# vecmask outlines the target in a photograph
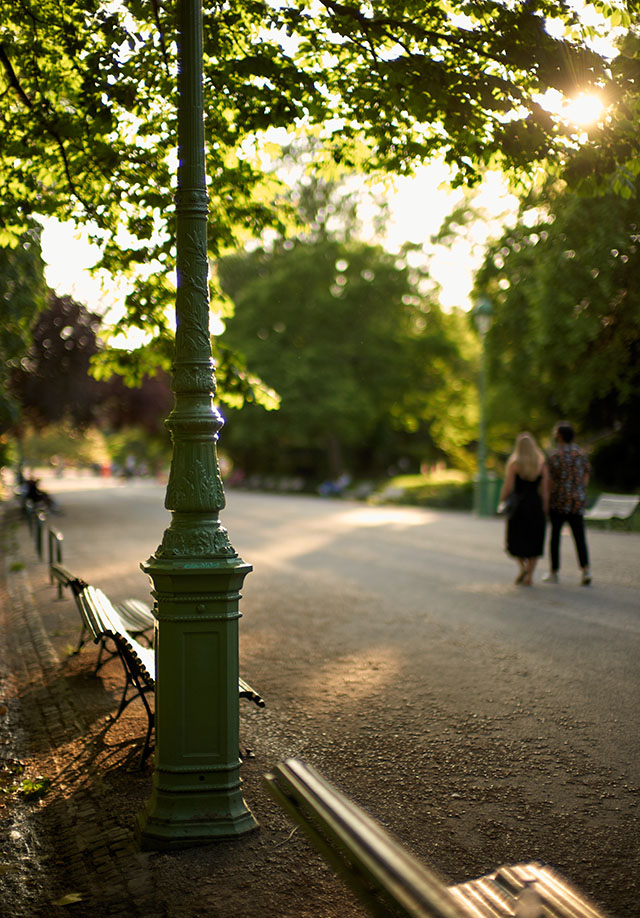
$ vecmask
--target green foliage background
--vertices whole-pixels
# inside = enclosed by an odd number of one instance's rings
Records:
[[[473,436],[473,384],[468,381],[473,346],[457,316],[444,315],[433,298],[420,294],[418,280],[404,262],[373,246],[322,237],[311,240],[281,241],[273,247],[223,259],[219,266],[221,285],[235,303],[234,316],[228,320],[225,341],[246,356],[246,360],[281,397],[279,411],[267,414],[249,405],[233,416],[225,434],[225,448],[240,457],[245,470],[267,469],[286,463],[290,473],[296,471],[296,461],[315,473],[336,477],[343,471],[381,471],[404,454],[415,463],[445,457],[463,460],[464,448]]]
[[[603,483],[628,489],[640,483],[639,427],[640,403],[640,223],[637,197],[628,199],[612,194],[595,197],[579,196],[553,184],[525,204],[518,224],[493,245],[477,278],[478,289],[488,294],[495,307],[494,321],[488,339],[493,395],[492,413],[494,438],[513,428],[548,432],[555,421],[568,416],[595,446],[594,465]]]
[[[503,443],[523,423],[540,431],[557,411],[571,413],[585,428],[623,443],[633,440],[637,397],[633,227],[608,196],[612,191],[635,204],[639,146],[637,81],[640,41],[633,2],[600,0],[592,5],[605,17],[600,25],[586,25],[564,0],[532,0],[525,4],[488,0],[427,4],[414,0],[346,5],[327,0],[302,0],[294,6],[253,1],[240,4],[204,2],[204,78],[210,206],[209,255],[216,260],[271,228],[284,238],[298,208],[278,173],[269,129],[280,128],[290,136],[313,131],[320,140],[306,166],[313,174],[342,167],[359,172],[404,174],[439,153],[452,168],[454,183],[476,183],[487,167],[505,168],[529,186],[540,164],[550,176],[564,175],[574,189],[605,194],[606,205],[576,202],[562,191],[547,192],[537,235],[525,220],[499,243],[478,282],[496,303],[496,322],[490,337],[494,433]],[[76,221],[102,246],[101,268],[130,279],[130,292],[118,330],[144,329],[153,342],[135,353],[112,351],[101,359],[103,376],[119,370],[130,383],[170,364],[175,258],[173,222],[176,160],[177,5],[131,0],[116,4],[92,0],[0,0],[0,244],[7,246],[0,269],[5,312],[0,337],[3,367],[13,367],[26,354],[32,322],[46,301],[33,218],[43,214]],[[348,272],[340,295],[331,294],[333,254],[311,251],[308,239],[287,251],[240,256],[247,277],[232,293],[247,315],[256,299],[266,309],[280,296],[281,316],[270,315],[267,338],[256,345],[257,330],[229,317],[227,339],[216,343],[221,395],[229,404],[249,403],[247,441],[268,417],[262,445],[295,441],[294,428],[305,429],[315,449],[328,449],[330,467],[341,464],[340,450],[355,450],[356,430],[375,464],[400,445],[465,463],[473,425],[476,344],[463,318],[443,316],[384,255],[348,250],[349,265],[376,258],[375,286]],[[538,95],[551,87],[569,96],[597,87],[610,105],[605,121],[585,134],[544,110]],[[311,381],[271,346],[295,328],[295,303],[310,327],[301,328]],[[619,28],[618,56],[610,60],[595,54],[588,42],[611,31]],[[0,379],[0,419],[4,428],[16,418],[3,369]],[[225,316],[227,304],[213,275],[212,305]],[[255,401],[272,407],[282,387],[281,415],[257,413]],[[333,336],[335,370],[319,345],[325,332]],[[366,319],[367,356],[356,345],[356,329]],[[392,328],[379,305],[386,295],[397,322]],[[357,361],[372,397],[355,384]],[[259,258],[268,259],[273,278],[259,275]],[[247,363],[229,346],[235,335]],[[566,238],[547,226],[552,216]]]

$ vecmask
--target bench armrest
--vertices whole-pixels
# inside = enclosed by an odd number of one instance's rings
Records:
[[[604,913],[580,891],[549,866],[534,862],[502,867],[490,874],[455,886],[446,886],[435,873],[412,856],[374,820],[331,785],[314,769],[297,759],[290,759],[275,767],[265,778],[268,790],[276,800],[307,833],[313,845],[378,918],[488,918],[507,918],[522,915],[550,918],[605,918]]]
[[[460,907],[441,880],[405,850],[377,823],[362,810],[334,788],[315,769],[296,759],[290,759],[278,765],[265,777],[267,790],[307,833],[312,843],[372,912],[381,918],[468,918],[468,912]]]

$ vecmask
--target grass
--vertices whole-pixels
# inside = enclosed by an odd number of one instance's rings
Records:
[[[587,520],[586,523],[589,529],[595,529],[615,531],[636,532],[640,532],[640,513],[637,509],[630,519],[623,520],[617,519],[612,519],[607,521],[597,520]]]
[[[376,503],[394,503],[443,509],[472,511],[473,505],[474,483],[465,473],[455,470],[444,470],[427,476],[421,474],[396,476],[388,481],[369,498]]]

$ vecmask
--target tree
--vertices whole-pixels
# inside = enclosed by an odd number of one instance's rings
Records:
[[[204,57],[211,209],[208,244],[213,257],[274,221],[274,178],[261,169],[262,137],[268,128],[300,129],[321,124],[328,157],[359,169],[404,172],[441,151],[461,181],[474,181],[485,164],[499,162],[518,169],[533,161],[562,158],[574,141],[569,132],[543,109],[536,95],[551,87],[568,94],[596,85],[609,86],[608,64],[585,44],[589,34],[565,0],[531,0],[524,4],[490,0],[455,0],[447,4],[406,1],[343,4],[332,0],[301,0],[297,5],[251,2],[232,4],[220,1],[204,3]],[[22,231],[31,214],[51,214],[83,223],[103,246],[103,267],[127,274],[144,265],[130,296],[122,326],[142,327],[159,336],[167,334],[166,305],[173,300],[172,176],[175,143],[176,3],[90,0],[21,0],[0,0],[0,243]]]
[[[501,405],[510,405],[513,412],[536,429],[546,428],[561,416],[568,416],[593,436],[614,438],[620,469],[601,467],[602,478],[612,484],[638,482],[638,417],[640,413],[640,228],[637,197],[629,200],[613,194],[590,198],[573,194],[561,186],[551,185],[542,199],[527,202],[516,227],[508,232],[492,247],[476,280],[478,290],[487,293],[495,305],[495,317],[489,336],[492,378],[499,388]],[[621,472],[623,466],[636,472]]]
[[[611,80],[603,97],[608,106],[605,117],[589,128],[569,157],[563,175],[571,187],[588,195],[607,193],[611,192],[629,199],[637,196],[637,184],[640,171],[640,111],[638,105],[638,76],[640,72],[640,36],[637,25],[625,31],[617,43],[617,52],[610,64]],[[618,10],[614,19],[615,25],[630,25],[629,18]],[[611,4],[600,4],[612,11]]]
[[[68,296],[60,297],[50,291],[47,307],[38,317],[32,331],[32,339],[29,349],[14,372],[11,383],[13,392],[21,405],[21,418],[38,428],[67,418],[79,429],[87,428],[96,418],[100,399],[101,383],[88,376],[91,359],[98,349],[97,333],[102,319]]]
[[[32,225],[17,241],[16,246],[0,248],[0,297],[1,303],[0,342],[0,435],[5,433],[17,420],[18,407],[10,392],[9,383],[10,377],[24,356],[31,340],[31,326],[45,303],[44,265],[40,249],[40,226]]]
[[[404,454],[415,462],[457,452],[453,445],[462,428],[464,443],[470,435],[466,415],[468,366],[455,339],[453,320],[442,314],[433,298],[421,295],[409,268],[377,247],[351,241],[322,238],[280,241],[273,247],[225,258],[218,264],[222,288],[235,302],[234,316],[228,320],[225,341],[245,355],[248,362],[281,397],[280,411],[268,415],[248,405],[234,417],[225,438],[225,446],[247,471],[302,473],[312,478],[336,477],[342,472],[379,473]],[[440,416],[445,402],[450,406],[449,429]]]
[[[39,431],[57,424],[79,433],[91,427],[98,428],[105,432],[129,431],[137,429],[140,458],[152,459],[168,450],[169,437],[162,420],[169,412],[173,399],[167,374],[160,371],[142,378],[139,386],[127,387],[121,377],[113,376],[107,381],[95,379],[90,372],[91,363],[100,349],[101,318],[68,296],[61,297],[49,291],[48,305],[39,315],[32,330],[30,346],[25,348],[25,355],[12,373],[11,388],[20,412],[19,426],[29,425]]]

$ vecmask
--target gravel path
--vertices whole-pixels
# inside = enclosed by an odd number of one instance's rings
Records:
[[[502,864],[536,859],[552,863],[617,918],[636,918],[639,875],[637,656],[640,611],[635,577],[625,554],[638,536],[593,539],[602,587],[589,592],[568,581],[555,593],[541,586],[524,594],[511,585],[512,566],[496,550],[502,527],[489,524],[473,542],[461,516],[443,519],[439,532],[422,517],[402,511],[369,529],[369,537],[344,539],[336,513],[355,519],[366,507],[317,502],[296,507],[291,502],[234,495],[226,521],[235,545],[256,568],[246,584],[241,631],[241,670],[266,698],[266,710],[241,706],[241,738],[256,754],[243,765],[244,792],[261,829],[235,842],[172,854],[142,855],[135,848],[134,820],[150,793],[151,768],[139,773],[134,766],[147,719],[136,704],[113,726],[108,719],[118,706],[120,673],[115,661],[93,678],[94,647],[69,657],[78,635],[78,618],[70,599],[57,600],[23,524],[5,526],[0,618],[0,720],[5,728],[2,762],[23,760],[27,777],[46,776],[52,784],[41,801],[24,801],[14,793],[0,796],[0,827],[11,838],[0,859],[0,902],[10,902],[12,918],[66,915],[261,918],[357,918],[365,913],[264,792],[261,778],[273,763],[294,754],[316,766],[452,884],[483,874]],[[68,492],[66,515],[56,520],[65,533],[65,560],[86,571],[92,547],[73,540],[97,511]],[[145,581],[132,564],[103,553],[100,587],[144,599]],[[160,517],[154,510],[153,523],[123,530],[119,548],[139,561],[156,548]],[[453,546],[467,561],[452,585],[446,569]],[[100,553],[119,531],[115,515],[101,531]],[[139,488],[139,518],[158,496]],[[422,564],[423,586],[410,586],[414,564]],[[371,563],[384,541],[389,567]],[[385,581],[394,581],[392,615],[384,595]]]

